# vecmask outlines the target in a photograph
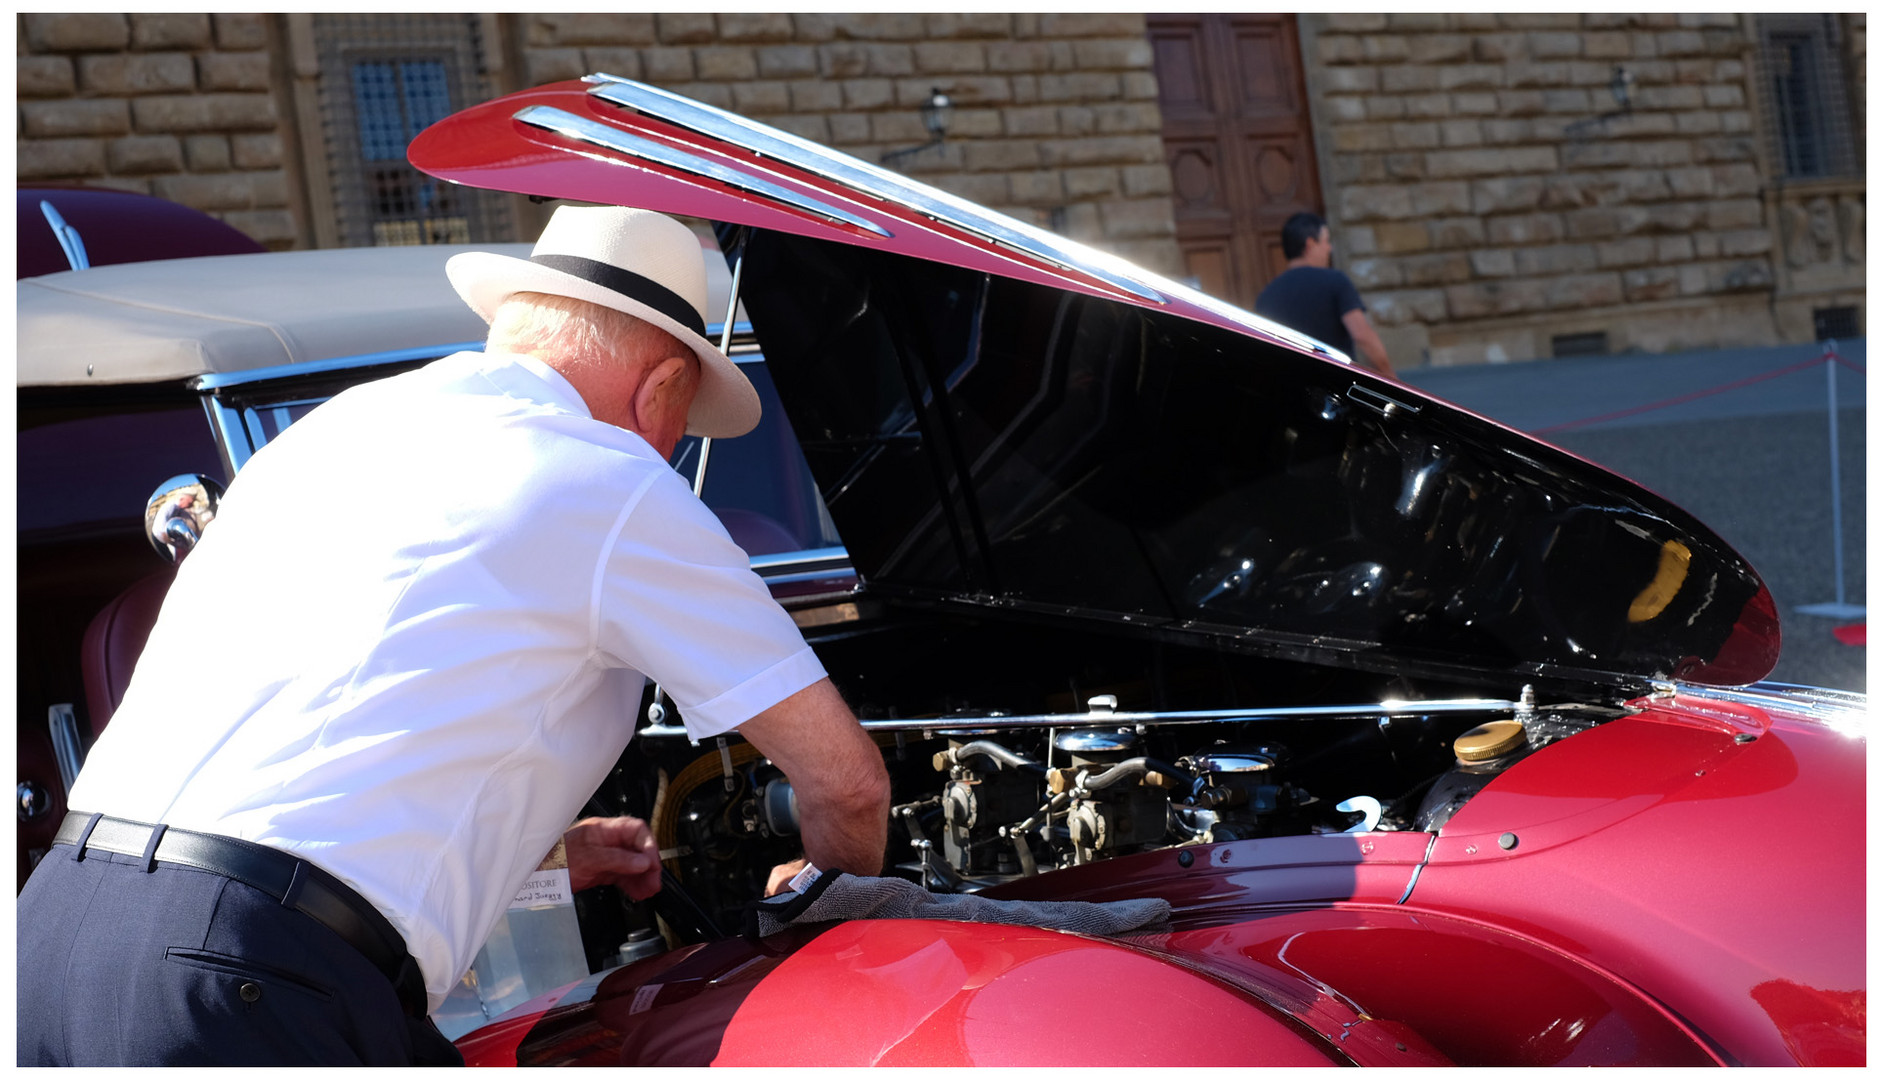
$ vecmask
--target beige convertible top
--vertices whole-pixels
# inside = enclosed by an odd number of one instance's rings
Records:
[[[530,243],[336,249],[216,256],[101,266],[17,281],[18,387],[155,382],[410,349],[483,342],[486,325],[454,292],[443,271],[447,258],[462,251],[481,250],[528,258]],[[731,278],[716,250],[708,256],[710,323],[720,320]]]
[[[454,292],[444,274],[444,261],[462,250],[494,250],[527,258],[528,244],[367,248],[231,255],[112,265],[19,280],[17,284],[18,386],[152,382],[404,349],[483,341],[486,325]]]

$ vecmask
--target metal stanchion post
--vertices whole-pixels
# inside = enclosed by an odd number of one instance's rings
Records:
[[[1827,373],[1833,531],[1833,548],[1835,583],[1835,598],[1833,602],[1798,606],[1795,610],[1802,614],[1842,619],[1862,619],[1866,617],[1866,607],[1845,603],[1841,494],[1841,475],[1839,453],[1836,341],[1831,340],[1826,343],[1825,364]]]

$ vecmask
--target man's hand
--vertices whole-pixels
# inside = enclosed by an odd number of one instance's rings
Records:
[[[638,818],[622,816],[609,818],[592,817],[576,822],[563,835],[572,889],[579,890],[605,885],[614,885],[624,890],[631,899],[638,901],[654,895],[661,888],[661,867],[656,842],[646,823]]]
[[[785,891],[792,879],[808,865],[808,859],[800,858],[775,866],[770,873],[764,895],[769,898]]]
[[[738,732],[787,774],[796,795],[802,842],[806,856],[822,870],[842,870],[861,877],[879,875],[886,846],[890,789],[881,751],[864,731],[827,678],[801,690],[742,724]]]

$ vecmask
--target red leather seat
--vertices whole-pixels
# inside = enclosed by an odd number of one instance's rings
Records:
[[[89,624],[83,637],[81,661],[91,737],[96,739],[120,703],[155,622],[175,571],[167,570],[137,581],[102,609]]]

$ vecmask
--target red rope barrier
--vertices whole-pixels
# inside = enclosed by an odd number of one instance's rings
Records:
[[[1672,398],[1593,417],[1532,429],[1531,434],[1543,434],[1569,430],[1670,407],[1798,372],[1829,361],[1844,362],[1835,352],[1826,353],[1779,369],[1751,376],[1720,386],[1699,390]]]

